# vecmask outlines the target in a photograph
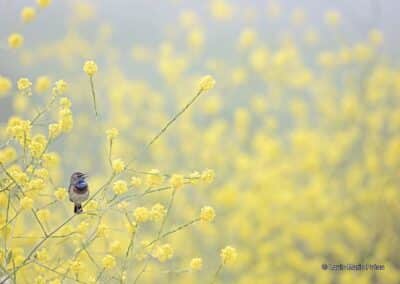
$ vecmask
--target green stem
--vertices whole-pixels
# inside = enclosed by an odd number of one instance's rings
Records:
[[[147,145],[146,147],[150,147],[154,142],[156,142],[159,137],[167,130],[169,126],[179,118],[196,100],[201,94],[202,93],[202,89],[200,89],[194,97],[180,110],[172,119],[167,122],[165,126],[161,129],[157,135],[155,135]]]
[[[89,76],[90,80],[91,92],[93,99],[94,107],[96,118],[98,117],[97,105],[96,100],[96,95],[94,86],[93,77],[94,76]]]
[[[218,268],[214,275],[213,279],[211,283],[215,283],[217,280],[219,274],[223,267],[223,263],[221,263]]]

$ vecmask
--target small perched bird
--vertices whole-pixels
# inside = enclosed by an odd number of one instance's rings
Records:
[[[87,181],[86,182],[87,175],[80,172],[76,172],[71,175],[71,176],[69,188],[68,190],[69,196],[70,201],[74,203],[74,213],[79,214],[83,212],[82,206],[81,204],[88,199],[89,195],[89,189]]]

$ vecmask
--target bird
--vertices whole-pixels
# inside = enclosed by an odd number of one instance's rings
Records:
[[[74,172],[71,176],[70,180],[70,184],[68,190],[69,196],[69,200],[74,203],[74,212],[75,214],[79,214],[83,212],[82,203],[88,199],[89,195],[89,187],[87,181],[86,182],[87,175],[80,172]]]

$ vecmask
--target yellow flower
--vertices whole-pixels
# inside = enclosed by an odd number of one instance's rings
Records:
[[[174,251],[171,245],[169,244],[166,244],[158,246],[153,254],[153,257],[157,258],[160,262],[164,262],[167,260],[172,258],[174,253]]]
[[[53,124],[49,124],[48,129],[48,134],[49,138],[53,139],[60,135],[61,134],[61,130],[60,125],[56,123],[51,123]]]
[[[214,171],[210,169],[207,169],[203,171],[201,175],[201,180],[205,183],[209,184],[212,183],[215,177],[215,173]]]
[[[106,237],[108,236],[109,228],[107,224],[103,223],[101,223],[98,227],[97,231],[97,235],[100,237]]]
[[[89,225],[86,221],[82,221],[76,228],[76,230],[77,232],[82,234],[86,233],[89,227]]]
[[[119,255],[123,253],[123,247],[120,241],[116,240],[117,241],[112,242],[110,246],[109,250],[112,255]]]
[[[77,274],[78,273],[82,271],[83,271],[84,267],[83,263],[81,261],[77,260],[71,262],[70,267],[73,272]]]
[[[146,222],[150,219],[151,215],[149,210],[145,207],[140,207],[136,208],[133,214],[134,214],[135,219],[137,223],[142,223]]]
[[[206,222],[212,222],[216,215],[214,209],[212,207],[208,206],[203,206],[205,207],[201,208],[200,217],[201,221]]]
[[[23,45],[24,41],[24,39],[22,35],[17,33],[12,33],[8,38],[8,43],[9,47],[14,48],[19,48]]]
[[[135,177],[131,177],[131,179],[130,184],[134,187],[139,187],[142,183],[142,182],[141,178]]]
[[[113,128],[106,130],[106,133],[107,137],[109,140],[114,139],[119,135],[119,133],[118,129],[114,128]]]
[[[97,64],[93,61],[90,60],[85,62],[83,68],[84,72],[86,72],[89,76],[93,76],[98,70]]]
[[[73,126],[73,120],[72,113],[70,109],[61,109],[59,112],[59,121],[58,123],[61,131],[63,132],[67,132],[71,130]]]
[[[47,209],[44,209],[37,211],[37,215],[41,222],[42,221],[47,221],[49,219],[50,215],[50,211]]]
[[[33,179],[26,184],[26,189],[25,193],[30,197],[35,196],[37,195],[39,191],[43,190],[45,186],[45,184],[43,180],[39,178],[34,178],[36,179]]]
[[[39,93],[45,92],[46,91],[50,88],[51,84],[49,77],[45,76],[41,76],[37,78],[35,84],[35,91]]]
[[[116,265],[116,261],[114,257],[111,255],[109,254],[105,256],[104,257],[102,260],[103,267],[106,269],[111,269],[115,267]]]
[[[63,80],[59,80],[54,83],[53,94],[54,95],[60,95],[66,92],[67,88],[68,87],[66,82]]]
[[[67,189],[62,187],[61,187],[57,189],[54,194],[57,199],[60,200],[64,200],[67,196]]]
[[[42,179],[47,179],[49,177],[49,173],[47,169],[43,168],[40,168],[36,170],[35,173],[36,176]]]
[[[121,201],[123,202],[118,203],[117,208],[121,210],[126,210],[128,208],[129,204],[129,203],[125,201]]]
[[[245,70],[241,68],[236,68],[232,70],[232,83],[235,85],[239,85],[244,84],[247,78],[247,74]]]
[[[179,18],[180,22],[183,27],[188,28],[192,27],[196,24],[197,20],[197,16],[195,12],[190,10],[186,10],[182,11]]]
[[[39,135],[35,135],[31,140],[29,147],[30,152],[33,157],[38,158],[42,155],[45,150],[46,146],[48,142],[45,136],[38,134]]]
[[[172,188],[175,189],[179,189],[183,187],[184,183],[184,177],[181,175],[177,174],[173,174],[170,179],[169,182]]]
[[[37,275],[39,276],[36,276],[34,280],[34,284],[46,284],[46,281],[42,275]]]
[[[0,76],[0,95],[3,95],[9,92],[12,87],[12,84],[10,79],[6,78],[7,77]]]
[[[53,168],[57,166],[59,163],[60,158],[59,157],[57,153],[51,152],[53,153],[45,153],[42,158],[43,166],[49,169],[49,168]]]
[[[34,20],[36,16],[36,12],[34,8],[32,7],[24,7],[21,12],[21,18],[24,23],[26,23],[30,22]]]
[[[115,173],[118,173],[116,174],[123,172],[125,168],[125,164],[123,160],[119,159],[114,159],[112,162],[112,169],[113,169]]]
[[[239,39],[239,46],[243,48],[247,48],[254,44],[256,37],[256,33],[253,29],[247,28],[241,32]]]
[[[30,95],[31,95],[31,88],[32,84],[30,80],[27,78],[20,78],[17,83],[17,86],[18,90],[19,90],[25,94]]]
[[[340,22],[341,16],[339,12],[334,10],[326,12],[325,17],[325,21],[328,25],[333,26],[337,26]]]
[[[62,108],[70,108],[72,105],[71,101],[66,97],[62,97],[62,99],[61,97],[59,103],[61,107]]]
[[[151,171],[150,169],[148,176],[147,174],[146,184],[151,187],[157,186],[161,185],[163,181],[163,177],[158,169],[152,169]]]
[[[249,58],[249,62],[252,67],[253,68],[257,71],[264,71],[265,67],[266,68],[269,56],[269,53],[267,49],[262,47],[258,47],[250,53]]]
[[[158,203],[151,208],[151,219],[155,221],[159,221],[163,219],[166,213],[166,209],[165,208],[162,204]]]
[[[200,48],[203,46],[204,42],[204,34],[202,30],[197,28],[197,29],[192,30],[188,35],[187,39],[187,43],[191,48],[196,49]]]
[[[5,149],[0,150],[0,162],[4,164],[13,161],[17,156],[16,150],[14,148],[10,147],[3,148]]]
[[[122,180],[117,180],[119,181],[114,182],[113,186],[113,190],[115,194],[120,195],[128,191],[128,187],[126,182]]]
[[[20,204],[21,208],[26,209],[31,209],[33,205],[33,200],[30,198],[26,196],[24,197],[20,200]]]
[[[52,3],[52,0],[37,0],[38,5],[42,8],[44,8],[48,6]]]
[[[190,268],[193,270],[198,271],[202,269],[203,263],[202,258],[193,258],[190,262]]]
[[[368,38],[369,36],[369,41],[373,44],[377,46],[377,45],[381,45],[383,41],[383,35],[381,31],[377,29],[372,29],[369,33]]]
[[[98,206],[98,202],[94,200],[91,200],[86,204],[85,209],[89,211],[93,211],[97,210]]]
[[[215,87],[216,82],[212,76],[208,75],[207,75],[202,78],[201,79],[199,84],[200,88],[200,90],[205,91],[207,91]]]
[[[211,12],[214,18],[215,18],[218,20],[228,20],[232,18],[233,13],[233,9],[232,7],[227,1],[223,0],[213,0],[215,1],[211,1]]]
[[[227,246],[221,250],[220,256],[223,264],[229,264],[235,262],[235,261],[237,258],[237,253],[236,249],[230,246]]]

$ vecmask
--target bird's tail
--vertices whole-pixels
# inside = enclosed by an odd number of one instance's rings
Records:
[[[79,214],[83,212],[83,209],[81,204],[76,204],[75,202],[74,209],[74,213]]]

